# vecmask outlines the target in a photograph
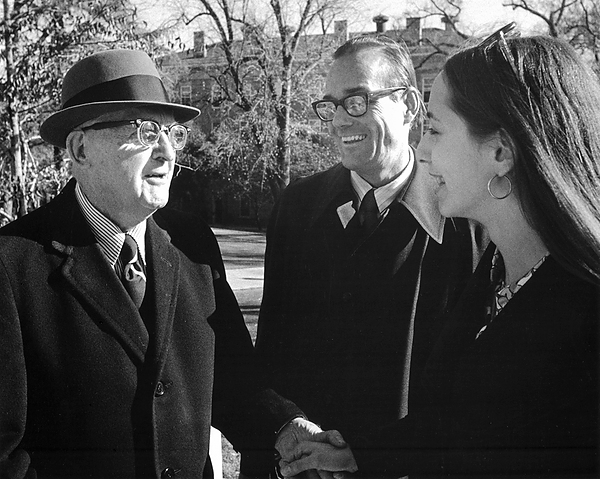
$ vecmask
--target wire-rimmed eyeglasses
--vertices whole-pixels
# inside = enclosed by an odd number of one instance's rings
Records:
[[[506,41],[505,35],[514,30],[517,26],[515,22],[510,22],[487,37],[478,44],[475,48],[480,48],[485,51],[486,50],[497,44],[502,55],[513,71],[516,77],[519,77],[517,67],[514,58]]]
[[[161,132],[166,131],[170,143],[174,150],[181,150],[185,146],[190,129],[183,125],[176,123],[166,126],[162,126],[152,120],[135,119],[137,120],[132,120],[101,122],[82,128],[80,130],[110,128],[130,124],[137,129],[137,136],[140,143],[147,147],[152,147],[158,144]]]
[[[382,98],[390,95],[398,91],[404,90],[408,87],[391,87],[369,92],[360,92],[351,94],[340,100],[332,99],[324,99],[313,102],[312,107],[319,119],[325,122],[329,122],[333,120],[338,106],[342,106],[347,113],[353,117],[359,117],[365,114],[368,109],[370,101]]]

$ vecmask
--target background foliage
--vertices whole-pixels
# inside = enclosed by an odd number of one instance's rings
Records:
[[[60,82],[65,71],[75,62],[94,51],[107,48],[141,48],[154,53],[154,33],[145,32],[137,22],[136,9],[128,0],[2,0],[2,37],[0,72],[0,135],[3,140],[0,144],[0,223],[10,221],[47,201],[65,184],[69,174],[68,164],[64,160],[64,152],[44,144],[38,136],[39,126],[44,118],[59,108]]]

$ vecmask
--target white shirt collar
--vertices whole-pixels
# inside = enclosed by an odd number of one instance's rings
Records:
[[[390,205],[399,195],[407,184],[411,176],[414,164],[414,161],[411,154],[408,164],[397,178],[381,187],[375,188],[374,195],[380,213],[385,212]],[[351,170],[351,181],[353,188],[359,199],[359,205],[367,192],[373,187],[357,173]]]
[[[439,211],[437,200],[435,194],[436,182],[429,174],[424,162],[417,160],[415,163],[414,173],[408,187],[402,196],[397,199],[407,208],[429,236],[435,240],[438,244],[442,244],[445,220]]]
[[[375,196],[380,213],[385,211],[394,200],[399,201],[408,209],[427,234],[440,244],[442,243],[445,218],[440,214],[435,196],[435,182],[421,162],[415,160],[414,152],[411,148],[409,164],[397,179],[375,190]],[[350,172],[352,186],[361,201],[364,195],[373,187],[355,172]],[[345,228],[355,212],[351,202],[338,207],[338,215]]]

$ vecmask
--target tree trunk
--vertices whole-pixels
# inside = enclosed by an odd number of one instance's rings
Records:
[[[13,96],[10,92],[8,96],[7,112],[10,119],[11,131],[10,135],[11,139],[11,145],[10,150],[13,162],[12,167],[12,182],[15,186],[16,195],[18,200],[18,210],[17,214],[19,217],[24,216],[27,212],[22,161],[22,152],[20,136],[20,123],[17,105]],[[14,76],[14,67],[13,46],[11,28],[11,20],[13,7],[14,5],[12,0],[3,0],[5,28],[4,35],[6,59],[7,84],[10,86]]]
[[[290,65],[286,65],[285,79],[282,83],[281,100],[281,104],[276,110],[276,122],[278,130],[275,155],[276,165],[274,182],[271,182],[271,189],[275,202],[283,190],[290,183],[290,167],[291,161],[290,140],[290,123],[291,93],[291,81],[289,73]]]

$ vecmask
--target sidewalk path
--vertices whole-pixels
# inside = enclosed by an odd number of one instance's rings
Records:
[[[242,231],[213,227],[212,229],[216,236],[223,256],[228,281],[234,292],[239,303],[253,341],[255,341],[258,315],[262,294],[264,265],[265,233]],[[234,451],[230,443],[215,429],[211,429],[211,448],[210,453],[216,479],[237,479],[239,472],[239,454]]]
[[[249,289],[262,288],[263,282],[264,269],[262,266],[258,267],[249,267],[237,268],[229,266],[226,262],[226,268],[227,280],[234,291],[244,290]]]
[[[235,294],[245,318],[246,324],[254,341],[256,337],[257,320],[262,296],[264,269],[264,254],[266,243],[265,232],[260,232],[236,230],[216,227],[211,228],[216,236],[222,253],[226,271],[227,279]]]

